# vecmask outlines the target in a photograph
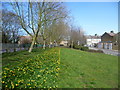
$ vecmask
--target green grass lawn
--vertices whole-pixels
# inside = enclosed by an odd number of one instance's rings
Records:
[[[59,88],[117,88],[118,86],[118,57],[116,56],[107,55],[100,53],[94,53],[86,52],[78,50],[63,48],[61,48],[60,53],[61,66],[60,69],[61,69],[59,74]]]
[[[66,48],[53,48],[51,49],[45,49],[47,50],[39,49],[34,49],[32,53],[28,53],[27,51],[22,51],[11,53],[6,53],[2,55],[3,71],[2,76],[3,74],[2,79],[3,87],[10,88],[51,88],[57,88],[55,87],[64,88],[117,88],[118,86],[118,58],[117,56],[107,55],[100,53],[94,53],[86,52],[78,50]]]

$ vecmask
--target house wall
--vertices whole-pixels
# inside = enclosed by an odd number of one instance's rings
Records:
[[[87,45],[90,46],[94,46],[94,44],[98,44],[101,40],[102,39],[87,39],[86,42],[87,40]]]
[[[104,49],[110,49],[110,50],[114,49],[117,50],[118,48],[118,44],[116,42],[117,38],[116,40],[117,36],[116,35],[112,36],[108,35],[110,34],[104,33],[101,37],[101,41],[102,41],[104,45],[103,46]],[[110,41],[113,43],[108,43]],[[108,46],[106,44],[107,42]],[[108,48],[106,48],[106,47],[107,47]]]
[[[102,36],[101,37],[101,41],[112,41],[113,42],[114,41],[113,37],[109,35],[106,33]]]
[[[23,36],[19,38],[18,44],[22,44],[31,43],[32,41],[32,37],[30,36]]]
[[[103,43],[98,43],[98,48],[103,48]]]
[[[98,43],[98,48],[103,49],[107,49],[112,50],[113,46],[113,44],[111,43],[100,43],[102,42]]]
[[[69,41],[61,41],[60,44],[66,46],[67,46],[68,42]]]

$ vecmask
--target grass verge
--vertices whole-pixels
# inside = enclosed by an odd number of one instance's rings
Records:
[[[42,88],[54,88],[58,87],[57,84],[57,82],[58,72],[60,68],[59,67],[60,62],[59,57],[59,48],[52,48],[54,49],[49,49],[44,51],[43,50],[41,54],[39,51],[34,52],[28,55],[26,51],[20,52],[16,52],[16,55],[10,55],[10,57],[6,57],[7,58],[15,60],[16,57],[19,57],[19,59],[21,59],[20,61],[15,61],[14,64],[8,64],[3,67],[2,80],[2,84],[3,88],[9,89],[10,88]],[[3,60],[6,60],[5,57],[5,55],[2,56],[4,56]],[[25,61],[21,60],[25,58]],[[11,54],[13,54],[12,52]],[[27,58],[26,56],[27,54]],[[18,56],[22,56],[20,57]]]
[[[73,49],[61,48],[60,57],[61,62],[59,80],[60,81],[58,85],[60,89],[61,88],[118,88],[118,56],[106,55],[102,53],[94,53],[86,52],[78,50]]]

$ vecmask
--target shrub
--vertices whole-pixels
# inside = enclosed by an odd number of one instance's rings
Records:
[[[86,47],[83,46],[79,49],[83,51],[88,51],[89,49],[90,48]]]
[[[76,49],[80,49],[82,47],[79,45],[73,45],[73,48]]]
[[[74,49],[78,49],[84,51],[88,51],[89,49],[89,48],[84,46],[78,45],[74,45],[73,47]]]
[[[101,50],[88,50],[88,52],[100,53],[105,53]]]

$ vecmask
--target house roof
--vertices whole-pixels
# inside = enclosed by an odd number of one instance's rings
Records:
[[[109,31],[111,32],[105,32],[102,36],[106,35],[104,34],[108,34],[108,35],[113,37],[114,36],[118,33],[114,33],[114,31]]]
[[[106,33],[109,34],[111,36],[115,36],[117,34],[113,33]]]
[[[87,36],[87,39],[101,39],[101,36],[94,36],[91,35]]]
[[[31,38],[31,36],[20,36],[20,38]]]

